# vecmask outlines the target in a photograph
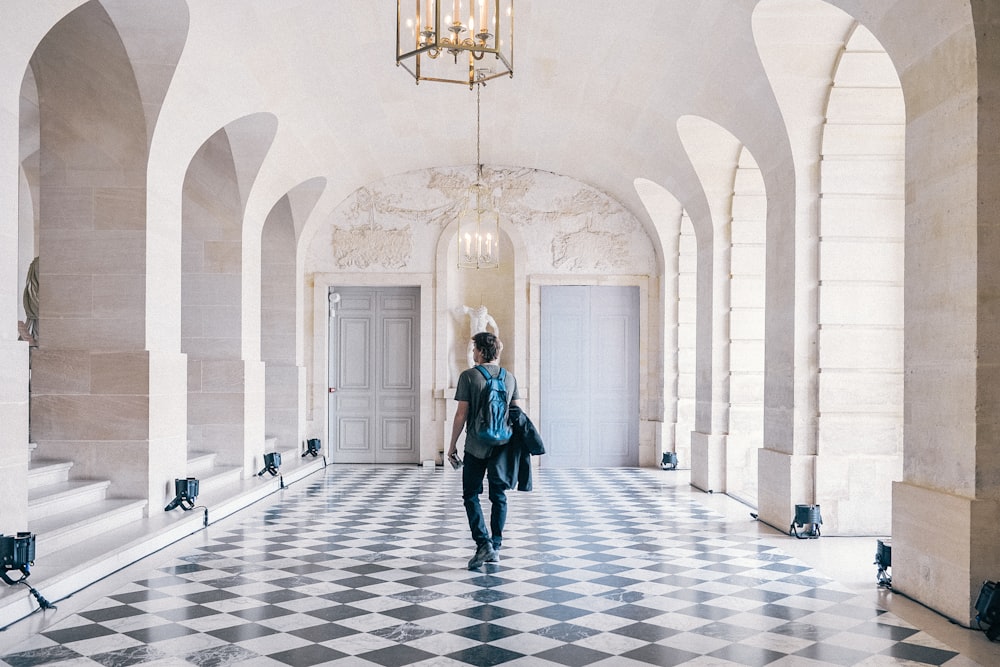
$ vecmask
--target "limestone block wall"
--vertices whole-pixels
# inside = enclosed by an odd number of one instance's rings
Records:
[[[764,336],[766,208],[766,195],[758,167],[752,156],[744,149],[741,153],[735,177],[732,207],[732,245],[729,287],[730,291],[731,315],[729,334],[730,353],[730,402],[726,468],[726,493],[755,506],[757,502],[757,486],[758,452],[763,443],[764,368]]]
[[[293,447],[302,440],[299,433],[301,369],[296,363],[298,298],[296,274],[295,233],[291,206],[286,195],[274,206],[265,223],[261,242],[261,270],[260,357],[265,363],[265,432],[268,437],[276,437],[280,447]]]
[[[827,108],[822,147],[820,227],[819,391],[818,448],[816,501],[822,505],[826,528],[830,533],[889,534],[891,511],[891,482],[902,477],[903,422],[904,121],[905,107],[898,77],[880,43],[861,25],[849,37],[837,66]]]
[[[244,429],[256,413],[246,411],[251,386],[248,382],[257,372],[253,362],[243,361],[242,294],[242,200],[232,148],[226,131],[220,130],[207,140],[192,159],[184,184],[182,216],[182,317],[181,346],[188,359],[188,444],[192,451],[217,453],[219,463],[244,466],[248,471],[254,463],[245,460]]]
[[[677,289],[677,366],[678,370],[677,393],[677,410],[675,446],[680,465],[688,468],[691,464],[691,434],[695,429],[696,356],[697,280],[697,242],[690,219],[685,213],[682,217],[680,229]]]

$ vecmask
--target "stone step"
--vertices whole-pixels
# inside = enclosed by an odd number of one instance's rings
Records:
[[[28,530],[36,535],[36,554],[39,559],[60,550],[72,547],[86,541],[99,540],[109,532],[141,520],[145,516],[146,501],[141,499],[106,499],[88,503],[41,519],[29,521]]]
[[[187,476],[201,479],[207,471],[211,471],[216,465],[217,454],[213,452],[195,452],[189,451],[187,462]]]
[[[54,604],[110,574],[180,539],[204,529],[206,523],[214,523],[292,484],[303,483],[310,475],[323,472],[325,459],[301,458],[290,453],[288,461],[283,461],[281,480],[267,476],[241,480],[242,469],[223,469],[205,477],[209,482],[207,495],[200,494],[198,501],[202,508],[196,511],[163,511],[162,507],[151,507],[147,515],[114,529],[89,528],[87,533],[101,538],[80,540],[71,546],[52,551],[56,541],[46,543],[44,536],[36,534],[36,562],[32,568],[31,583],[46,598]],[[2,586],[0,590],[0,629],[38,612],[38,604],[23,586]],[[36,518],[30,522],[31,530],[56,531],[46,523],[51,520]],[[131,501],[125,500],[121,511],[132,511]]]
[[[195,506],[203,506],[208,498],[212,500],[219,498],[228,488],[238,486],[243,478],[243,471],[241,467],[235,466],[205,466],[204,460],[214,461],[216,455],[212,454],[208,457],[198,456],[200,460],[199,464],[192,467],[191,458],[188,462],[188,477],[195,477],[199,483],[198,496],[194,501]],[[158,511],[153,507],[153,512]]]
[[[110,485],[110,480],[70,480],[37,487],[29,490],[28,495],[28,504],[29,516],[34,520],[40,520],[82,507],[90,503],[102,501],[106,498],[107,490]]]
[[[200,479],[200,493],[203,494],[207,493],[211,494],[215,489],[239,484],[243,476],[243,471],[241,467],[215,466],[204,474]]]
[[[31,460],[29,464],[28,479],[28,488],[31,489],[52,485],[58,483],[68,481],[71,468],[73,467],[73,461],[37,460]]]

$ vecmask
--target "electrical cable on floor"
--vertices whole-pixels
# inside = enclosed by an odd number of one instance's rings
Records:
[[[4,572],[0,570],[0,578],[9,585],[14,586],[20,584],[25,585],[29,590],[31,594],[39,604],[39,609],[56,609],[56,606],[51,603],[47,600],[33,587],[26,581],[29,573],[22,568],[22,577],[17,580],[13,580]]]

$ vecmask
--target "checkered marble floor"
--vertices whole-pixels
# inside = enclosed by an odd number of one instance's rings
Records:
[[[447,468],[329,466],[324,473],[283,491],[281,501],[256,510],[254,506],[182,543],[182,555],[138,574],[124,587],[1,654],[0,664],[19,667],[47,664],[125,666],[141,664],[215,666],[410,665],[602,665],[941,665],[966,667],[975,663],[703,506],[665,480],[664,471],[644,469],[536,471],[533,493],[512,492],[501,563],[474,572],[465,568],[473,549],[460,499],[460,475]]]

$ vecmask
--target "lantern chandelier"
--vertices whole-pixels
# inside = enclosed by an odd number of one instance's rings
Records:
[[[493,190],[484,180],[480,151],[480,93],[487,81],[506,75],[513,77],[513,0],[397,0],[397,44],[396,63],[408,71],[418,84],[421,80],[463,84],[476,89],[476,177],[466,193],[464,204],[458,220],[458,268],[499,268],[499,216]]]
[[[513,0],[397,0],[397,66],[403,66],[415,79],[418,84],[422,80],[465,84],[471,88],[503,75],[513,76]]]
[[[480,95],[481,87],[476,87],[476,178],[467,191],[464,205],[458,221],[458,268],[486,269],[499,267],[499,211],[493,196],[493,188],[484,181],[480,152]]]

